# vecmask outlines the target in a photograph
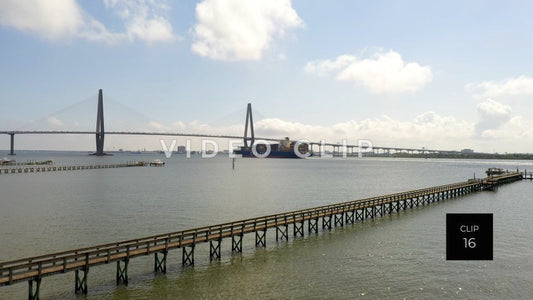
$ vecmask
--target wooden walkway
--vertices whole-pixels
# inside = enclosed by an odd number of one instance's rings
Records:
[[[0,163],[0,167],[20,166],[31,165],[53,165],[53,161],[51,160],[37,161],[39,160],[29,160],[31,161],[19,162],[11,161],[5,162],[7,161],[2,161],[2,163]]]
[[[61,171],[81,170],[98,169],[117,168],[132,167],[147,166],[150,164],[146,162],[129,162],[127,163],[107,164],[73,165],[58,166],[52,165],[28,165],[21,167],[0,167],[0,174],[32,173],[52,172]]]
[[[483,190],[492,190],[501,184],[522,179],[522,173],[515,172],[479,179],[473,179],[463,182],[380,196],[260,217],[197,228],[94,246],[10,261],[0,262],[0,286],[29,281],[29,299],[38,298],[41,281],[43,277],[75,271],[75,293],[87,293],[87,276],[89,267],[116,262],[117,266],[116,283],[128,284],[127,267],[130,259],[140,256],[154,255],[154,271],[166,273],[166,261],[168,250],[182,248],[182,265],[194,265],[194,251],[196,244],[209,243],[211,260],[221,259],[221,241],[225,238],[231,239],[233,252],[242,252],[242,239],[244,234],[255,233],[255,246],[266,247],[266,229],[273,229],[277,240],[288,240],[289,236],[288,226],[292,225],[293,235],[304,237],[305,227],[309,233],[318,233],[320,221],[322,229],[329,229],[349,223],[370,219],[415,207]]]

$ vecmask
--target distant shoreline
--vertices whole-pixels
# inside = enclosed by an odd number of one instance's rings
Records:
[[[373,155],[374,157],[378,156],[382,157],[403,158],[442,158],[465,159],[490,159],[513,160],[533,160],[533,154],[520,154],[516,153],[508,154],[501,154],[479,153],[471,153],[467,154],[463,153],[449,154],[442,153],[426,154],[416,154],[398,153],[386,156],[378,155]]]

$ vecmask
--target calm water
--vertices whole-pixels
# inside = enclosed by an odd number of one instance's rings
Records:
[[[275,241],[274,231],[267,232],[267,249],[254,249],[254,235],[245,235],[242,255],[231,254],[231,240],[222,241],[222,261],[210,263],[208,244],[201,244],[196,248],[194,268],[181,268],[181,250],[169,251],[166,275],[152,274],[153,256],[134,259],[129,264],[129,287],[115,287],[115,264],[90,268],[87,299],[262,298],[388,298],[529,299],[533,297],[533,221],[531,217],[533,182],[523,181],[501,187],[497,192],[483,192],[332,230],[279,243]],[[131,168],[0,175],[0,261],[8,260],[103,243],[321,205],[465,180],[474,176],[480,177],[488,167],[533,169],[533,163],[521,161],[488,161],[387,159],[283,160],[238,159],[233,171],[229,157],[221,155],[213,159],[190,158],[175,155],[161,168]],[[485,212],[494,214],[494,261],[445,261],[445,219],[446,213]],[[18,161],[53,158],[57,164],[119,162],[165,158],[161,155],[117,155],[110,157],[90,157],[82,153],[20,153],[15,157]],[[43,278],[41,289],[41,299],[74,299],[74,273]],[[27,283],[21,283],[0,288],[0,299],[23,299],[27,297]]]

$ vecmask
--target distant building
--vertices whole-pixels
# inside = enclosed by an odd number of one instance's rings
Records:
[[[461,153],[466,154],[470,154],[474,153],[474,150],[472,149],[463,149],[462,148]]]
[[[186,152],[186,147],[184,146],[178,146],[177,153],[180,154],[185,154]]]

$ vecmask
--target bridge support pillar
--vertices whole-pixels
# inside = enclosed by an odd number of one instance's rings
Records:
[[[128,277],[127,273],[129,261],[129,258],[125,258],[127,259],[117,261],[116,276],[116,285],[118,285],[122,282],[126,287],[128,284]],[[123,266],[121,266],[121,261],[123,264]]]
[[[341,213],[339,218],[337,213],[336,215],[335,213],[334,218],[334,224],[335,226],[340,225],[341,227],[344,226],[344,213]]]
[[[365,217],[364,214],[365,208],[361,209],[359,209],[355,211],[355,215],[356,213],[355,219],[358,220],[364,221]]]
[[[332,215],[327,215],[329,216],[324,216],[322,219],[322,229],[326,229],[324,228],[331,229],[332,227]]]
[[[383,216],[383,204],[375,206],[375,216],[376,218],[378,214],[381,216]]]
[[[210,241],[210,261],[217,260],[219,260],[221,257],[221,239],[219,238],[220,239]]]
[[[29,285],[28,294],[28,300],[38,300],[39,298],[40,286],[41,282],[41,278],[40,277],[36,277],[28,281],[28,287]],[[34,282],[35,284],[35,290],[34,287]]]
[[[288,228],[287,224],[283,224],[285,225],[277,226],[276,227],[276,241],[280,240],[279,239],[283,240],[284,239],[288,241]]]
[[[13,133],[8,134],[10,135],[10,150],[9,155],[15,155],[14,148],[14,138],[15,134]]]
[[[182,265],[185,266],[193,266],[194,264],[194,252],[195,244],[191,244],[193,245],[185,246],[182,249]]]
[[[309,233],[313,232],[318,233],[318,218],[314,218],[316,219],[309,219],[308,222],[308,233]]]
[[[304,221],[302,220],[301,222],[297,222],[293,223],[293,235],[294,237],[301,236],[299,237],[304,237]]]
[[[232,236],[232,252],[241,253],[242,251],[242,243],[243,233],[241,232],[240,234]]]
[[[264,230],[260,230],[256,231],[255,238],[256,236],[255,243],[256,247],[266,247],[266,227]]]
[[[354,224],[355,222],[355,211],[350,211],[352,212],[348,212],[345,214],[345,218],[346,224],[350,224],[348,223]]]
[[[368,219],[369,215],[372,218],[374,218],[374,207],[373,205],[370,209],[370,214],[369,212],[369,208],[366,208],[364,209],[365,213],[365,219]]]
[[[366,216],[363,218],[368,219],[368,217],[371,215],[368,213],[368,209],[370,208],[366,207],[364,208],[363,209],[363,214]]]
[[[166,274],[166,263],[168,250],[167,252],[166,250],[158,253],[156,252],[154,255],[154,272],[158,272],[158,271],[164,274],[165,272]],[[160,260],[158,256],[160,254],[164,255],[163,256]]]
[[[87,287],[87,283],[88,267],[86,267],[82,269],[75,270],[75,294],[87,294],[88,289]],[[80,270],[82,274],[80,278]]]

